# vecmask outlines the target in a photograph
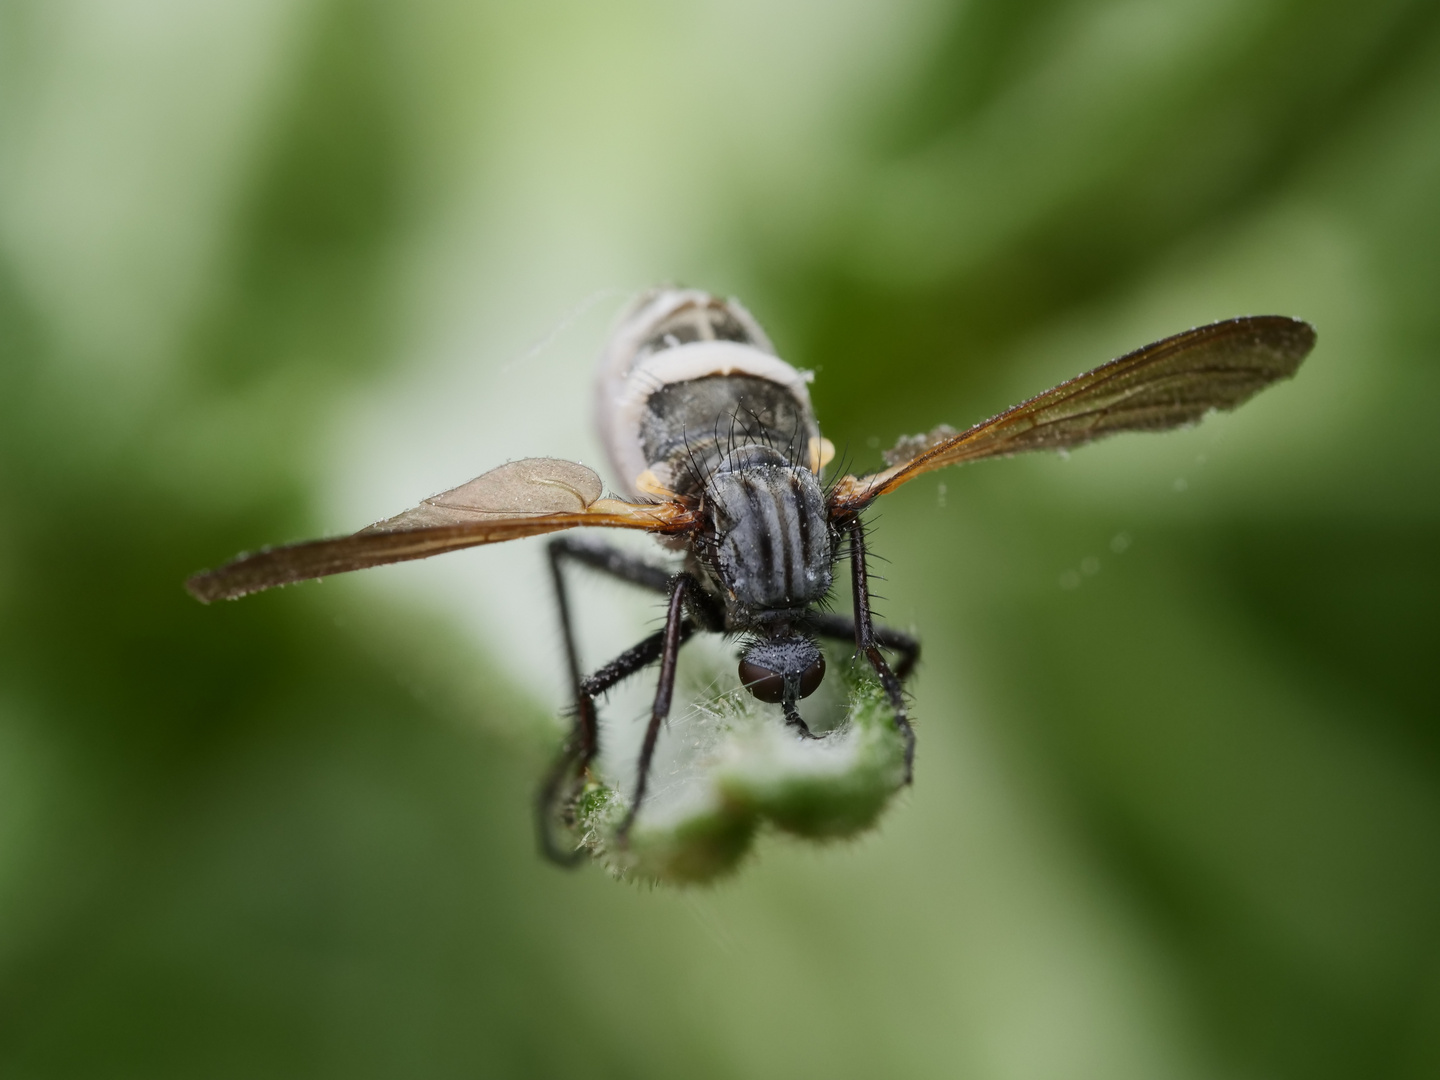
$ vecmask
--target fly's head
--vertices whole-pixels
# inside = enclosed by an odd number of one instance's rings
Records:
[[[702,503],[708,531],[701,559],[705,571],[715,584],[735,625],[761,627],[788,623],[809,607],[825,598],[831,588],[837,542],[829,522],[824,494],[816,475],[770,447],[749,445],[730,452],[706,479]]]
[[[796,700],[807,697],[818,689],[823,679],[826,667],[823,655],[814,641],[784,629],[775,636],[751,643],[739,661],[739,674],[742,682],[752,695],[764,702],[792,706]]]

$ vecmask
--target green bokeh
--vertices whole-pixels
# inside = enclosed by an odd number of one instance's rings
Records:
[[[211,5],[18,1],[0,5],[0,1066],[4,1076],[452,1076],[1421,1077],[1440,1073],[1440,733],[1433,688],[1440,545],[1440,7],[1433,3],[980,2],[930,5],[394,4],[357,0]],[[970,422],[1143,341],[1214,318],[1268,310],[1312,319],[1321,342],[1296,381],[1194,431],[958,471],[910,485],[876,515],[888,617],[922,634],[916,784],[869,835],[841,846],[770,837],[736,879],[707,891],[644,890],[545,866],[534,853],[529,800],[558,728],[507,657],[481,654],[455,610],[355,578],[202,609],[178,583],[237,550],[338,526],[326,498],[338,415],[389,406],[430,332],[426,302],[459,268],[476,296],[518,297],[506,348],[535,339],[592,291],[674,278],[742,296],[793,362],[819,371],[813,393],[827,434],[863,469],[899,434]]]

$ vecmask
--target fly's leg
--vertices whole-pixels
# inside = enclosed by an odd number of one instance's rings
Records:
[[[850,526],[853,604],[854,610],[854,638],[857,650],[868,659],[883,687],[894,711],[894,720],[905,741],[904,759],[906,784],[912,783],[915,736],[909,720],[900,679],[891,669],[881,651],[882,641],[873,621],[869,593],[863,525],[857,515]],[[907,658],[909,663],[902,662],[902,670],[908,671],[918,653],[918,644],[911,642],[915,647],[913,655]],[[894,631],[887,631],[892,641],[907,637]]]
[[[592,675],[581,680],[577,689],[576,726],[542,785],[537,802],[538,830],[542,852],[559,865],[573,866],[584,857],[578,849],[567,850],[556,841],[551,828],[562,808],[576,793],[585,771],[598,749],[594,734],[596,730],[596,698],[626,678],[648,666],[661,657],[666,641],[665,631],[658,631],[623,653]],[[695,627],[687,619],[680,626],[681,644],[693,634]]]
[[[910,634],[872,622],[874,641],[882,648],[899,654],[900,659],[893,669],[896,676],[903,683],[913,670],[919,659],[921,648],[919,641]],[[816,613],[809,619],[809,625],[822,637],[839,641],[857,641],[855,621],[847,617],[830,613]]]
[[[787,725],[796,728],[802,737],[812,739],[818,739],[823,737],[812,732],[800,714],[793,700],[787,698],[782,703],[782,707],[786,720]]]
[[[595,697],[625,678],[656,660],[663,650],[663,633],[652,635],[588,678],[582,678],[562,564],[571,561],[658,593],[669,592],[671,573],[618,549],[572,537],[558,537],[548,544],[552,580],[564,642],[575,708],[575,724],[540,789],[537,802],[538,831],[542,850],[547,857],[562,865],[575,865],[584,855],[578,851],[566,851],[557,842],[551,830],[561,806],[573,796],[580,779],[598,752],[598,722]],[[694,627],[682,628],[686,638]]]
[[[675,577],[670,597],[660,656],[660,671],[650,720],[646,730],[639,761],[636,786],[630,809],[617,830],[617,836],[623,844],[643,802],[648,783],[648,776],[660,728],[671,708],[679,649],[688,636],[685,629],[687,622],[683,617],[685,599],[693,580],[687,573]]]
[[[562,567],[564,562],[571,561],[656,593],[665,594],[670,589],[671,572],[616,548],[574,537],[562,536],[549,541],[548,548],[552,579],[565,645],[572,687],[577,696],[581,678],[579,661]]]

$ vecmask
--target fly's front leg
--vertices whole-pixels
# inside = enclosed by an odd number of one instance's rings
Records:
[[[557,537],[548,546],[552,580],[565,648],[575,713],[574,726],[541,787],[537,802],[540,843],[546,856],[563,865],[574,865],[584,854],[579,851],[565,851],[556,841],[551,830],[560,805],[573,795],[573,789],[598,753],[598,719],[595,698],[619,681],[660,657],[664,636],[657,633],[622,655],[588,679],[583,680],[562,564],[569,560],[654,592],[667,592],[671,575],[666,570],[613,547],[573,537]]]
[[[909,634],[884,625],[871,623],[875,642],[882,648],[898,654],[900,658],[894,669],[895,676],[903,683],[912,672],[920,657],[921,649],[919,641]],[[839,641],[857,641],[855,621],[844,616],[821,612],[810,616],[810,625],[819,636]]]
[[[782,702],[782,708],[787,724],[796,729],[803,738],[812,739],[819,739],[823,737],[815,735],[810,729],[799,712],[793,701],[787,699]]]
[[[661,665],[651,718],[646,730],[639,761],[636,787],[631,806],[617,831],[617,835],[623,843],[644,800],[648,782],[648,775],[660,728],[671,708],[679,650],[687,636],[683,616],[685,599],[693,580],[687,573],[675,577],[670,597],[660,659]]]
[[[857,515],[850,526],[855,641],[858,651],[867,657],[892,705],[896,727],[904,737],[905,784],[912,782],[915,735],[909,720],[900,679],[890,668],[881,651],[882,642],[873,621],[869,593],[863,525]],[[918,644],[911,639],[914,650],[907,663],[902,662],[902,670],[908,672],[918,654]],[[888,631],[892,641],[907,637],[894,631]]]

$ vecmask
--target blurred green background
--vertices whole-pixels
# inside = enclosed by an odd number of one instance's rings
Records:
[[[853,0],[849,3],[263,0],[218,4],[4,0],[0,22],[0,1063],[4,1076],[1423,1077],[1440,1075],[1440,731],[1434,699],[1440,510],[1440,4],[1399,0]],[[956,471],[911,484],[878,513],[872,546],[889,560],[881,613],[923,635],[916,783],[870,836],[827,848],[771,837],[737,878],[702,891],[645,890],[544,865],[533,852],[529,796],[556,735],[561,666],[538,545],[481,550],[204,609],[180,591],[184,575],[258,544],[357,527],[515,456],[600,457],[589,430],[590,365],[626,294],[669,279],[741,296],[813,385],[825,431],[863,469],[899,434],[968,423],[1146,341],[1213,318],[1267,311],[1311,318],[1321,343],[1296,380],[1196,430]],[[599,588],[586,649],[592,663],[656,617],[655,606]]]

